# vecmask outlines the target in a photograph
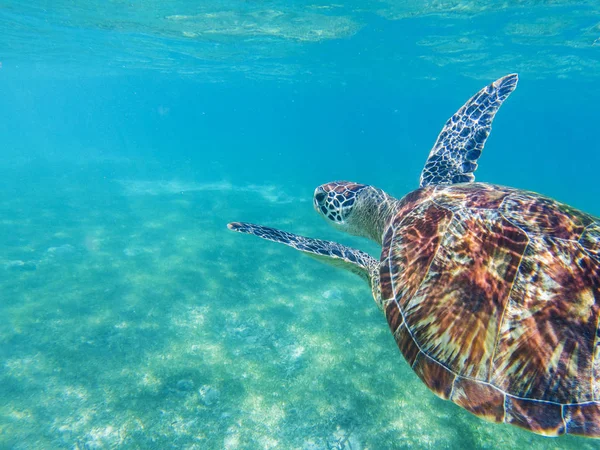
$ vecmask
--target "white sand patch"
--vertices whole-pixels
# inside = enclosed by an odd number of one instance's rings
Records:
[[[251,184],[243,186],[234,185],[226,181],[201,183],[195,182],[188,182],[176,180],[160,180],[156,181],[140,180],[115,180],[123,187],[125,196],[138,196],[151,195],[149,196],[183,194],[187,192],[231,192],[250,193],[258,195],[265,201],[271,203],[284,204],[301,201],[309,201],[288,195],[282,187],[274,185],[261,185]]]

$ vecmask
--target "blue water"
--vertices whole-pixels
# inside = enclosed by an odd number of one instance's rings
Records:
[[[3,2],[0,14],[0,448],[299,448],[303,449],[564,447],[595,448],[595,442],[573,436],[551,440],[505,425],[490,424],[429,393],[403,360],[365,284],[353,275],[327,267],[285,248],[231,233],[224,225],[231,220],[254,221],[306,235],[336,240],[378,254],[374,244],[334,232],[311,209],[311,195],[316,185],[339,178],[373,184],[398,197],[416,188],[425,159],[446,119],[480,88],[506,73],[519,72],[520,84],[497,115],[476,175],[476,179],[541,192],[600,217],[598,110],[600,99],[600,6],[585,1],[519,2],[519,6],[468,0],[460,2],[357,1],[340,4],[321,2],[85,2]]]

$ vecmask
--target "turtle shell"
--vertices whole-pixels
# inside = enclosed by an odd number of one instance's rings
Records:
[[[600,437],[600,337],[598,326],[600,311],[600,223],[598,219],[553,200],[531,192],[480,183],[466,183],[446,186],[430,186],[413,192],[400,201],[398,210],[385,233],[381,261],[381,288],[385,314],[398,346],[411,367],[432,391],[487,420],[513,424],[543,435],[573,434]]]

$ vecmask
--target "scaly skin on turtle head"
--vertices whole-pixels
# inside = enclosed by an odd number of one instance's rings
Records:
[[[327,220],[331,225],[340,230],[351,234],[369,238],[380,244],[385,229],[396,209],[397,200],[391,197],[381,190],[371,186],[351,182],[340,181],[323,184],[315,189],[313,204],[317,212]]]

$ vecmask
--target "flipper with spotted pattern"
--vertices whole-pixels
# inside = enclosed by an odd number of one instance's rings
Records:
[[[420,182],[421,187],[432,185],[444,185],[475,181],[473,173],[477,168],[477,161],[480,156],[491,129],[492,122],[499,108],[517,86],[518,74],[510,74],[499,79],[482,89],[468,101],[447,121],[430,153],[421,175]]]
[[[284,244],[318,259],[328,264],[348,270],[360,276],[368,282],[373,289],[379,286],[379,261],[362,251],[345,246],[335,242],[309,238],[269,227],[254,224],[239,222],[228,223],[228,229],[242,233],[251,234],[266,240]]]

